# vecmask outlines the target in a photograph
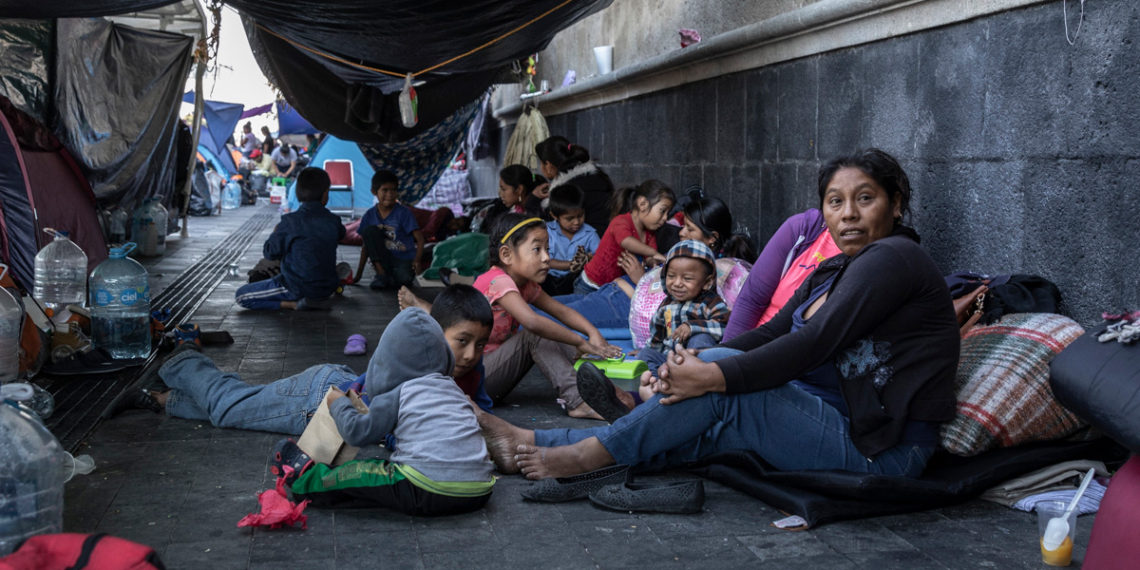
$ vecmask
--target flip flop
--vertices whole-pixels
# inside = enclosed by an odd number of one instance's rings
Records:
[[[344,355],[361,355],[366,354],[366,339],[363,335],[357,334],[352,334],[347,340],[344,350]]]
[[[611,424],[631,411],[617,398],[614,385],[604,373],[592,363],[584,362],[579,368],[576,375],[576,381],[579,393],[583,400],[606,421]]]

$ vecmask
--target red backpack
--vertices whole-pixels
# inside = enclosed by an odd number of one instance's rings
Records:
[[[99,570],[165,570],[164,565],[155,551],[147,546],[117,537],[101,534],[60,533],[34,536],[25,541],[18,550],[0,560],[0,570],[76,570],[80,569]]]

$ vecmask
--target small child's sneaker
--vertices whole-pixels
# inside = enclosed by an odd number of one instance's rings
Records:
[[[287,486],[291,486],[298,478],[314,464],[312,458],[298,447],[295,440],[291,438],[284,438],[275,445],[270,467],[271,473],[279,478],[283,478]]]

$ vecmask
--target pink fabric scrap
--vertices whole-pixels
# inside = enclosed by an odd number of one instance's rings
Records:
[[[305,500],[298,504],[294,503],[288,499],[285,489],[285,478],[278,477],[275,488],[261,492],[258,496],[261,512],[248,514],[236,523],[238,527],[255,526],[262,526],[274,529],[292,526],[299,521],[302,529],[307,529],[307,515],[301,514],[311,501]],[[286,465],[284,470],[288,471],[292,469]]]
[[[681,47],[683,48],[701,41],[701,35],[697,30],[691,29],[683,28],[678,30],[681,37],[680,42]]]

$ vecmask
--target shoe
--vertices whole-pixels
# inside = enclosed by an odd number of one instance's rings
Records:
[[[583,362],[576,373],[576,381],[579,393],[583,400],[596,412],[611,424],[631,411],[617,396],[614,385],[602,371],[590,362]]]
[[[270,470],[276,477],[283,478],[287,486],[291,486],[296,480],[314,464],[312,458],[298,447],[294,438],[285,438],[276,443],[271,459]]]
[[[151,396],[149,392],[141,388],[134,388],[127,391],[116,398],[104,413],[103,417],[106,419],[114,417],[120,413],[129,410],[148,410],[154,413],[163,413],[163,408],[154,397]]]
[[[538,502],[556,503],[586,498],[590,493],[609,485],[621,484],[627,481],[629,476],[629,467],[625,465],[615,465],[587,473],[568,477],[542,479],[521,492],[522,496],[526,499]]]
[[[302,311],[306,310],[317,311],[328,311],[332,309],[331,298],[325,298],[321,299],[315,298],[300,298],[297,303],[297,310]]]
[[[197,324],[189,323],[179,325],[173,332],[173,338],[177,345],[189,344],[193,344],[199,347],[202,345],[200,337],[201,332]]]
[[[366,353],[366,339],[363,335],[355,334],[348,337],[343,353],[346,355],[362,355]]]
[[[381,276],[376,276],[370,283],[369,287],[371,290],[378,291],[387,288],[387,280]]]
[[[703,480],[691,480],[662,483],[641,483],[627,482],[623,484],[607,486],[589,494],[589,500],[596,506],[614,511],[689,514],[701,512],[704,500]]]

